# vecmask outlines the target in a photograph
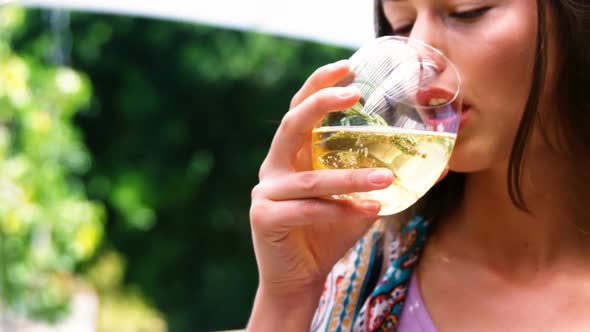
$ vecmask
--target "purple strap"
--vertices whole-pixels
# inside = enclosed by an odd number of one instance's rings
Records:
[[[408,292],[404,307],[400,319],[400,323],[396,332],[436,332],[437,330],[433,323],[423,300],[418,286],[418,282],[415,270],[412,275]]]

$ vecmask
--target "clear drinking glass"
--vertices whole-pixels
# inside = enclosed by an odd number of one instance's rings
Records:
[[[382,167],[390,169],[396,175],[393,184],[386,189],[369,192],[347,194],[334,197],[340,199],[368,199],[380,201],[382,208],[379,215],[391,215],[404,210],[413,204],[434,185],[444,170],[453,149],[461,118],[461,82],[457,69],[440,51],[418,40],[395,36],[379,37],[359,49],[350,59],[352,74],[336,85],[358,87],[362,96],[358,103],[349,109],[328,114],[312,132],[312,150],[314,169],[349,169]]]

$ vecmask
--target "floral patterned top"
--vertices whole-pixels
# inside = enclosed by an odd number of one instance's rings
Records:
[[[396,331],[398,326],[415,265],[416,266],[428,232],[429,221],[419,216],[415,216],[402,227],[401,231],[394,234],[394,238],[385,249],[384,240],[387,227],[384,221],[377,221],[360,241],[336,264],[326,280],[324,290],[311,326],[311,332],[345,332],[352,331],[359,332]],[[385,273],[380,277],[383,264],[388,264]]]

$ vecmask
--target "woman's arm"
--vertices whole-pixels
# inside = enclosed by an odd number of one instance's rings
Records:
[[[258,290],[250,320],[247,330],[248,332],[267,331],[295,331],[299,332],[304,331],[309,331],[311,323],[321,295],[322,285],[315,290],[311,290],[306,294],[293,294],[286,296],[282,294],[279,298],[270,294],[260,287]]]

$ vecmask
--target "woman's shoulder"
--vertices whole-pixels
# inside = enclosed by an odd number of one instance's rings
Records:
[[[322,296],[312,324],[312,331],[330,331],[339,329],[343,331],[358,331],[371,330],[380,326],[397,325],[413,269],[417,262],[426,239],[429,222],[421,216],[416,215],[396,228],[389,219],[380,219],[335,266],[327,278]]]

